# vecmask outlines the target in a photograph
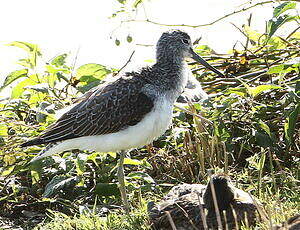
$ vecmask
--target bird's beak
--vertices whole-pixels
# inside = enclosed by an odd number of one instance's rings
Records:
[[[195,60],[197,62],[201,64],[207,68],[220,76],[225,77],[225,75],[215,68],[208,63],[206,61],[193,51],[192,47],[190,50],[191,58]]]

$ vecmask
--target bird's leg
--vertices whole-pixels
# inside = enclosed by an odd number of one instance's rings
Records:
[[[122,201],[126,212],[128,213],[129,211],[129,203],[127,199],[127,197],[125,185],[124,165],[124,160],[126,152],[124,151],[120,151],[120,156],[118,168],[117,175],[119,183],[119,188],[121,195]]]

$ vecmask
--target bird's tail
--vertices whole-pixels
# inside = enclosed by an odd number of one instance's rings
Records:
[[[35,145],[45,144],[45,141],[43,139],[39,138],[34,138],[36,139],[33,139],[24,143],[23,143],[19,146],[24,147]]]
[[[35,162],[35,161],[39,160],[48,156],[50,156],[56,153],[57,153],[57,152],[55,147],[59,145],[62,142],[54,142],[56,143],[51,143],[49,144],[33,158],[30,162],[31,163]]]

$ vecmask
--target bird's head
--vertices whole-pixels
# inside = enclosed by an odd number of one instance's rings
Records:
[[[159,39],[157,43],[156,50],[156,56],[158,61],[163,61],[170,62],[174,61],[181,62],[183,59],[188,57],[193,59],[197,62],[203,65],[207,68],[219,75],[224,76],[221,72],[216,69],[206,62],[206,61],[193,51],[191,39],[189,35],[185,32],[178,30],[169,30],[171,31],[164,32]]]
[[[208,182],[208,184],[204,194],[203,198],[206,208],[210,211],[215,211],[213,197],[211,187],[211,183],[213,184],[216,195],[217,202],[219,210],[221,211],[225,210],[229,208],[230,204],[234,199],[234,192],[233,188],[234,188],[229,177],[230,176],[228,176],[224,174],[216,174],[211,177],[209,184]]]

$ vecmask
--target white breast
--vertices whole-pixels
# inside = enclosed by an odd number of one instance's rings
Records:
[[[73,149],[88,150],[100,152],[113,152],[135,148],[143,146],[150,143],[154,140],[159,137],[164,133],[171,123],[172,118],[173,102],[168,100],[165,98],[160,98],[155,104],[153,110],[142,119],[137,125],[129,127],[116,133],[94,136],[89,136],[77,138],[66,140],[51,148],[44,153],[43,156],[44,157],[57,153],[64,151]]]

